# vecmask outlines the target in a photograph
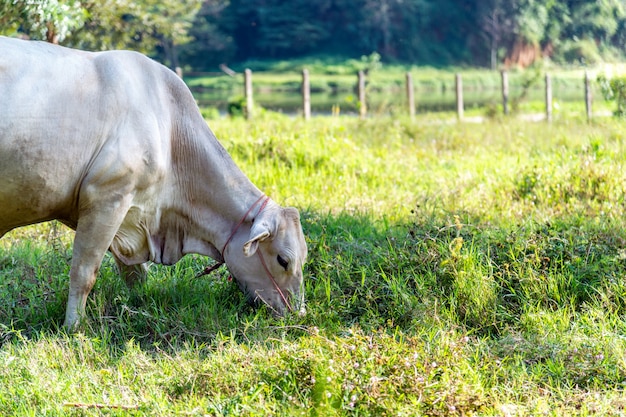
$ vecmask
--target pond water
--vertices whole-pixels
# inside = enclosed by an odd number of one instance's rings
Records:
[[[313,114],[332,114],[333,108],[341,114],[358,114],[358,98],[356,94],[348,92],[329,93],[325,92],[317,93],[311,92],[311,110]],[[267,109],[288,114],[297,114],[302,113],[302,96],[299,92],[269,91],[255,91],[253,95],[255,104]],[[369,114],[384,114],[406,112],[407,100],[404,90],[368,93],[366,101]],[[454,91],[415,91],[416,112],[421,113],[451,111],[456,111],[456,97]],[[197,90],[191,89],[200,107],[216,108],[222,113],[227,112],[228,102],[234,98],[243,96],[243,90],[234,92]],[[464,109],[481,108],[493,106],[501,106],[502,102],[501,90],[463,91]],[[584,103],[584,89],[553,89],[553,101]],[[545,92],[543,88],[535,88],[527,91],[523,101],[544,103],[545,98]],[[521,95],[523,91],[512,88],[509,95],[509,106]],[[600,97],[600,92],[594,91],[594,97]]]

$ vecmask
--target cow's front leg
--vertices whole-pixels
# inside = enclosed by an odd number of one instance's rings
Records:
[[[85,313],[87,297],[93,287],[98,272],[104,256],[112,241],[128,209],[130,197],[126,197],[119,204],[102,206],[98,210],[92,209],[80,217],[78,221],[74,243],[72,263],[70,271],[70,280],[68,300],[64,326],[70,330],[74,330]]]
[[[93,287],[102,259],[104,251],[100,257],[95,251],[87,257],[84,251],[76,251],[77,241],[75,241],[75,246],[70,273],[70,281],[68,298],[64,326],[70,330],[74,329],[84,315],[85,311],[87,297]]]

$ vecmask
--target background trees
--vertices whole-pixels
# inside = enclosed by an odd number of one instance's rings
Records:
[[[192,39],[187,34],[201,5],[198,0],[56,0],[0,0],[0,34],[21,34],[33,39],[40,39],[75,47],[93,50],[120,49],[132,49],[151,54],[159,54],[161,59],[173,67],[179,65],[176,47]]]
[[[544,57],[563,63],[590,63],[601,60],[623,58],[623,47],[626,40],[626,0],[289,0],[83,0],[0,0],[0,33],[21,35],[88,49],[130,48],[151,54],[170,65],[202,70],[215,68],[220,64],[256,59],[286,59],[310,54],[344,58],[379,53],[383,60],[425,65],[471,65],[495,68],[503,64],[527,66]]]
[[[200,3],[196,0],[83,0],[81,4],[87,11],[87,18],[82,26],[71,34],[65,43],[70,46],[93,50],[120,49],[132,49],[151,54],[159,53],[161,60],[173,67],[179,66],[177,46],[187,42],[191,39],[188,34],[196,14],[200,7]]]
[[[14,34],[20,32],[27,36],[38,39],[42,39],[52,43],[58,43],[64,40],[73,30],[82,26],[87,18],[87,12],[77,0],[58,1],[60,0],[30,1],[0,0],[0,34]]]

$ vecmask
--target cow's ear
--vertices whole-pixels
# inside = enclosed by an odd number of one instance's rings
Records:
[[[250,234],[250,239],[244,244],[243,249],[244,255],[248,257],[255,254],[258,248],[258,243],[266,239],[270,236],[270,232],[267,224],[261,223],[253,225]]]

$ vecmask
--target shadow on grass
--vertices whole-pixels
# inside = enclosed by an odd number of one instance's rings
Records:
[[[150,265],[148,281],[129,290],[118,274],[112,256],[106,255],[95,285],[87,301],[87,319],[79,330],[121,345],[132,339],[144,347],[160,345],[169,348],[192,339],[200,343],[214,340],[222,333],[229,335],[237,329],[243,317],[252,318],[264,312],[254,311],[247,303],[235,283],[228,280],[228,271],[223,268],[206,277],[194,278],[212,260],[199,256],[188,256],[174,266]],[[0,345],[18,334],[28,338],[36,338],[38,334],[51,334],[62,332],[69,282],[69,271],[72,253],[70,245],[64,248],[53,239],[40,239],[32,240],[20,238],[13,240],[10,249],[0,249]],[[63,233],[73,234],[67,228]]]
[[[107,255],[88,303],[88,319],[81,331],[120,347],[130,340],[136,341],[143,349],[173,351],[188,344],[209,349],[225,339],[269,343],[277,339],[277,329],[283,338],[296,337],[318,328],[332,334],[342,334],[355,325],[366,331],[392,328],[408,334],[435,323],[485,335],[499,335],[504,329],[521,328],[520,318],[529,307],[549,311],[563,308],[575,311],[594,304],[606,304],[605,308],[618,314],[626,313],[626,285],[620,281],[626,272],[626,232],[623,224],[593,222],[570,215],[545,224],[531,220],[509,225],[483,224],[469,213],[430,213],[418,208],[413,219],[399,223],[392,223],[363,214],[302,212],[302,219],[309,246],[309,259],[305,272],[307,316],[276,319],[265,309],[252,309],[224,269],[202,278],[193,278],[211,260],[198,256],[188,256],[172,267],[152,265],[147,283],[132,290],[127,289],[117,274],[112,259]],[[64,317],[71,250],[53,242],[21,240],[9,250],[0,250],[0,344],[10,340],[18,333],[30,337],[58,332]]]
[[[512,329],[529,330],[522,319],[526,314],[539,312],[570,311],[574,314],[594,307],[618,317],[626,312],[626,285],[621,278],[626,274],[626,228],[622,220],[586,218],[578,214],[565,214],[547,221],[528,219],[509,224],[482,223],[479,217],[470,213],[438,212],[418,208],[410,222],[388,225],[384,220],[373,222],[366,216],[353,215],[321,216],[309,213],[306,217],[312,255],[308,267],[307,296],[314,308],[310,318],[317,325],[339,331],[354,324],[364,329],[393,328],[408,332],[443,323],[448,327],[461,328],[470,333],[496,337]]]

